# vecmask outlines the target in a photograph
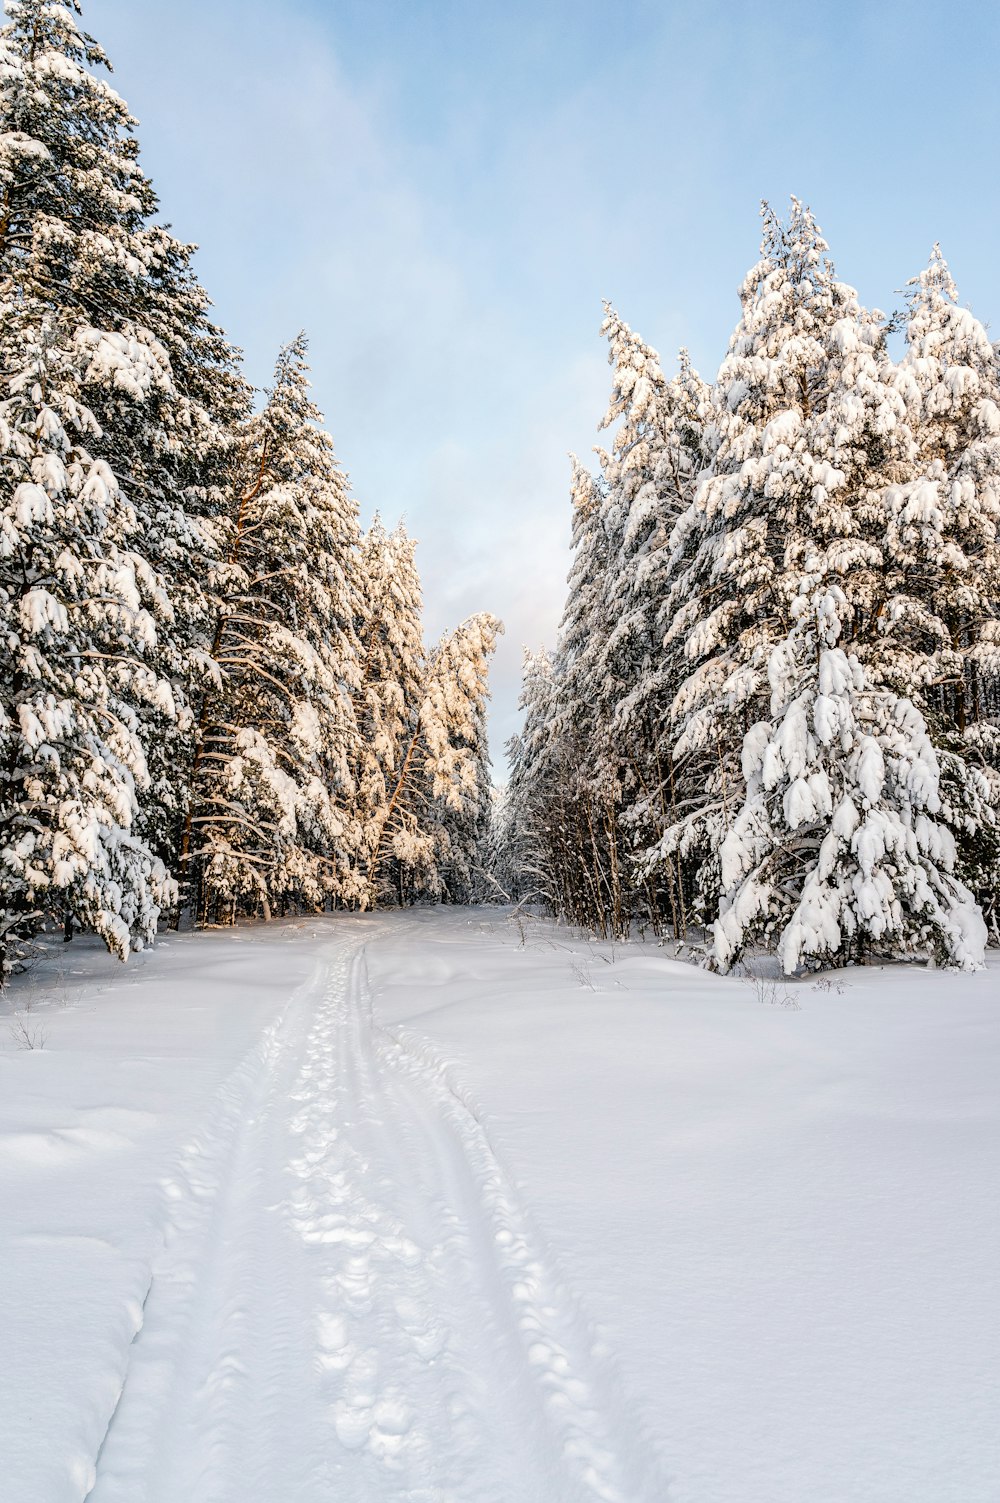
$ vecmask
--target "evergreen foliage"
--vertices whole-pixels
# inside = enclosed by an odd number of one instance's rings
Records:
[[[308,390],[304,335],[279,354],[272,389],[262,412],[245,423],[236,470],[237,496],[227,524],[225,554],[211,576],[218,615],[211,646],[216,686],[203,695],[182,858],[199,913],[213,919],[258,906],[268,915],[278,906],[356,897],[353,763],[357,758],[353,692],[358,686],[357,589],[354,577],[358,542],[357,510]]]
[[[186,698],[202,614],[205,565],[216,547],[211,524],[228,422],[244,401],[227,344],[205,317],[207,301],[190,270],[190,252],[153,221],[156,197],[138,165],[132,117],[100,73],[107,63],[98,45],[77,26],[78,7],[41,0],[14,0],[0,35],[0,353],[4,530],[2,604],[5,620],[4,716],[12,730],[0,754],[0,884],[8,945],[17,948],[47,912],[98,930],[119,953],[148,940],[171,887],[159,876],[176,838],[179,782],[191,720]]]
[[[626,933],[636,921],[683,935],[692,924],[707,927],[709,962],[728,970],[749,945],[775,945],[787,971],[875,954],[930,957],[966,968],[981,963],[989,922],[995,936],[998,853],[1000,389],[996,356],[981,325],[960,305],[940,250],[909,287],[905,354],[895,362],[887,344],[891,323],[838,278],[812,214],[795,199],[784,223],[765,204],[762,254],[741,288],[742,314],[714,385],[705,386],[682,354],[678,375],[667,381],[654,352],[605,307],[614,385],[602,427],[616,427],[596,477],[574,464],[572,571],[557,652],[526,660],[523,733],[512,742],[512,778],[494,847],[519,892],[600,933]]]

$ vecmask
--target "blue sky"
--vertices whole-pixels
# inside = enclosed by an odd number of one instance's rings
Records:
[[[112,56],[117,86],[139,118],[143,158],[177,233],[200,243],[199,272],[231,337],[245,350],[249,379],[265,385],[278,346],[304,326],[310,335],[315,391],[365,514],[402,515],[417,538],[431,637],[477,608],[494,610],[508,625],[494,674],[493,757],[515,725],[521,646],[552,642],[564,596],[569,523],[567,450],[590,454],[610,377],[598,331],[605,296],[660,352],[667,369],[683,343],[705,375],[714,375],[739,312],[736,290],[758,247],[758,200],[803,196],[819,216],[840,273],[871,303],[887,309],[939,238],[964,298],[987,323],[998,320],[998,6],[959,0],[944,7],[917,0],[682,0],[574,0],[447,0],[170,0],[85,0],[85,23]]]

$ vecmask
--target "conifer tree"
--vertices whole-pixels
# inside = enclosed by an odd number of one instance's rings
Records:
[[[117,719],[127,726],[134,747],[117,771],[100,776],[121,778],[120,793],[102,804],[107,840],[120,837],[121,912],[134,912],[133,943],[148,937],[156,920],[148,875],[171,850],[177,795],[174,767],[189,724],[184,694],[203,627],[201,584],[214,545],[210,524],[225,437],[209,405],[216,402],[225,417],[239,408],[241,390],[227,345],[205,319],[206,298],[190,272],[190,251],[152,221],[156,199],[138,164],[133,120],[101,74],[107,62],[98,45],[77,27],[78,5],[14,0],[0,38],[0,392],[6,418],[7,523],[18,531],[16,494],[30,472],[45,472],[51,507],[4,584],[7,611],[24,622],[17,602],[42,581],[73,624],[59,663],[63,736],[42,755],[59,759],[61,798],[46,800],[47,820],[58,820],[63,805],[83,796],[70,769],[83,767],[74,737],[93,714],[93,681],[71,670],[85,650],[94,663],[99,644],[86,645],[86,631],[105,632],[101,609],[118,618],[114,641],[100,641]],[[33,781],[36,759],[14,740],[7,748],[0,825],[18,825],[17,793]],[[95,465],[115,503],[109,525],[103,511],[61,502]],[[107,558],[127,546],[130,584],[108,585],[100,597],[78,580],[107,569]],[[92,900],[59,895],[51,888],[51,906],[111,937]],[[13,633],[9,649],[15,660],[26,651],[31,633]],[[14,668],[10,691],[14,702],[26,691]],[[36,883],[34,904],[42,914],[50,909]],[[65,459],[69,491],[57,469]]]
[[[917,436],[916,475],[892,491],[890,529],[893,561],[904,582],[894,630],[911,643],[902,667],[909,681],[925,695],[929,713],[944,732],[955,731],[962,737],[971,725],[986,725],[997,710],[996,689],[1000,668],[1000,369],[985,329],[971,313],[958,305],[956,289],[938,245],[926,270],[910,283],[907,348],[900,366],[900,382]],[[996,732],[973,738],[993,742]]]
[[[157,619],[168,611],[162,583],[136,546],[139,520],[111,470],[88,446],[101,430],[81,398],[78,351],[66,348],[47,321],[35,331],[8,325],[4,337],[6,359],[15,355],[15,334],[21,334],[21,369],[7,376],[8,397],[0,405],[0,464],[5,502],[0,519],[0,776],[0,978],[16,963],[21,943],[52,913],[97,933],[120,958],[153,938],[160,907],[173,896],[165,869],[136,832],[139,795],[150,783],[137,706],[141,699],[168,719],[175,714],[171,688],[146,661],[156,641]]]
[[[957,292],[939,247],[935,245],[928,268],[910,283],[906,349],[898,375],[918,441],[914,473],[891,493],[886,537],[898,588],[885,628],[896,658],[896,681],[907,685],[925,713],[941,761],[943,810],[959,842],[959,864],[998,934],[997,890],[1000,885],[1000,454],[1000,377],[994,352],[983,325],[957,303]]]
[[[100,430],[90,445],[124,482],[139,520],[140,547],[169,589],[169,614],[161,616],[154,652],[158,669],[173,685],[177,716],[138,706],[151,780],[140,800],[140,825],[160,856],[174,860],[181,789],[174,771],[187,760],[191,720],[186,705],[204,657],[207,612],[203,586],[216,543],[213,521],[224,510],[230,428],[246,411],[247,395],[230,346],[207,318],[208,298],[191,270],[192,246],[182,244],[155,220],[157,197],[139,165],[134,119],[103,75],[111,68],[100,46],[77,25],[78,1],[13,0],[2,36],[0,168],[0,295],[31,328],[53,318],[84,361],[82,392]]]
[[[682,350],[679,374],[667,382],[655,351],[640,340],[607,304],[604,331],[615,375],[611,399],[601,428],[618,424],[610,454],[599,449],[604,495],[602,514],[609,558],[603,593],[603,641],[599,647],[595,691],[604,703],[603,717],[611,732],[597,758],[615,761],[614,783],[621,789],[619,821],[628,836],[627,845],[646,854],[674,821],[675,776],[668,708],[684,677],[679,649],[664,650],[671,558],[669,542],[675,524],[691,503],[702,462],[703,428],[709,392]],[[658,867],[667,878],[666,893],[649,880],[634,900],[658,926],[663,904],[669,904],[677,927],[680,896],[670,863]],[[645,854],[629,870],[630,883],[659,865]]]
[[[858,656],[840,646],[842,618],[849,615],[844,590],[817,571],[805,573],[789,638],[769,653],[770,718],[752,727],[743,741],[742,764],[747,786],[746,800],[721,843],[722,906],[714,927],[714,955],[721,969],[728,970],[750,942],[777,943],[785,973],[831,960],[843,964],[870,954],[936,959],[970,970],[982,964],[987,931],[972,895],[954,876],[956,853],[951,831],[940,821],[939,764],[922,716],[911,701],[873,683]]]
[[[422,628],[422,597],[415,559],[415,544],[401,523],[390,535],[377,515],[362,542],[361,561],[360,681],[356,696],[356,715],[360,733],[357,778],[361,868],[365,883],[365,903],[375,907],[384,895],[403,902],[406,890],[404,865],[425,865],[430,861],[430,841],[417,842],[411,832],[405,851],[397,855],[392,842],[401,835],[403,816],[401,803],[414,775],[417,733],[426,667]]]
[[[477,862],[489,823],[491,799],[490,766],[486,721],[489,661],[503,625],[487,612],[472,616],[444,637],[432,658],[421,716],[426,809],[433,827],[439,890],[450,902],[470,901],[477,882]]]
[[[202,703],[183,856],[200,889],[200,913],[230,919],[241,911],[272,913],[276,904],[321,904],[329,897],[356,897],[353,767],[358,759],[354,699],[358,684],[357,599],[354,581],[358,539],[357,510],[308,390],[305,338],[301,335],[279,354],[272,388],[263,412],[246,425],[236,504],[229,521],[225,557],[214,577],[219,609],[212,650],[219,685]]]
[[[511,896],[543,904],[551,912],[590,926],[599,907],[599,873],[587,827],[588,804],[580,797],[581,745],[572,739],[572,726],[560,715],[560,686],[556,661],[551,653],[525,651],[519,706],[525,714],[522,729],[508,744],[510,775],[507,798],[507,830],[503,839],[518,880]]]
[[[576,923],[593,923],[601,932],[620,933],[627,919],[628,852],[619,820],[621,805],[620,769],[612,745],[613,690],[607,685],[605,657],[609,633],[606,594],[613,567],[613,544],[605,513],[607,491],[603,476],[596,478],[571,454],[572,563],[553,676],[555,689],[553,733],[568,780],[559,801],[579,839],[571,861],[575,869],[583,849],[593,876],[581,887],[573,868],[552,877],[553,888],[574,905],[565,911]]]
[[[675,519],[689,500],[697,471],[705,388],[684,355],[679,376],[666,382],[656,354],[606,305],[605,333],[615,374],[610,404],[601,426],[618,425],[611,451],[597,450],[602,470],[596,479],[573,458],[573,562],[557,657],[552,664],[551,737],[565,772],[560,789],[551,783],[560,829],[576,829],[592,872],[581,882],[580,857],[569,840],[549,845],[549,859],[566,868],[549,872],[545,880],[568,916],[608,933],[626,933],[636,911],[659,922],[663,897],[660,885],[650,882],[636,892],[634,853],[662,832],[672,785],[666,685],[676,678],[676,652],[672,663],[662,650],[663,616],[670,554],[665,546]]]
[[[795,200],[787,227],[765,207],[762,257],[741,288],[743,312],[714,391],[709,467],[673,536],[674,569],[667,643],[681,642],[689,671],[671,706],[676,734],[675,756],[688,766],[687,812],[669,833],[661,849],[687,852],[698,860],[697,886],[702,910],[711,917],[719,889],[718,850],[724,833],[745,793],[740,758],[743,734],[768,708],[768,655],[788,634],[806,560],[818,548],[824,549],[828,565],[842,576],[853,608],[848,636],[866,642],[882,600],[884,487],[904,475],[911,441],[885,344],[884,319],[861,308],[854,290],[837,279],[824,242],[809,211]]]

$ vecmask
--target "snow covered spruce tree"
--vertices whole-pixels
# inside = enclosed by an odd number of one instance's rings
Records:
[[[563,767],[564,782],[558,794],[562,823],[574,832],[570,840],[545,844],[558,868],[549,875],[548,888],[566,904],[559,911],[575,923],[590,924],[603,933],[621,933],[627,908],[624,834],[619,825],[620,795],[616,762],[610,748],[610,696],[602,690],[603,655],[610,630],[603,605],[612,562],[603,512],[604,480],[595,477],[571,454],[572,559],[568,592],[551,679],[551,760]],[[534,788],[534,800],[555,792],[555,785],[548,777]],[[553,809],[545,814],[546,825],[556,816]],[[590,870],[581,883],[583,862]],[[567,857],[569,869],[559,869]]]
[[[745,793],[740,761],[743,735],[768,709],[768,656],[790,631],[806,559],[819,547],[854,605],[851,637],[868,639],[881,597],[884,486],[904,477],[912,443],[885,343],[884,319],[861,308],[854,290],[838,280],[810,211],[793,199],[790,221],[783,225],[765,206],[762,256],[741,288],[743,312],[715,386],[708,438],[709,462],[690,507],[676,526],[667,646],[682,643],[688,672],[672,704],[676,759],[685,766],[684,812],[660,844],[663,858],[677,852],[688,863],[699,912],[712,919],[721,889],[718,850]]]
[[[361,870],[365,881],[365,904],[376,907],[382,895],[401,903],[407,891],[406,867],[426,866],[427,842],[419,847],[402,836],[398,806],[412,774],[416,745],[414,734],[423,693],[426,664],[422,625],[422,596],[415,558],[415,544],[401,524],[389,534],[377,514],[362,541],[360,572],[360,674],[355,696],[355,711],[359,733],[356,778]],[[398,834],[401,850],[393,849]]]
[[[230,922],[239,913],[273,913],[277,907],[356,898],[358,845],[353,770],[358,757],[354,698],[358,685],[357,510],[316,407],[309,398],[304,335],[280,352],[266,407],[246,425],[223,558],[212,582],[220,606],[211,653],[217,682],[205,693],[198,715],[198,735],[182,854],[182,871],[191,886],[191,899],[200,917]]]
[[[897,371],[886,350],[884,319],[861,308],[852,289],[837,281],[809,212],[795,201],[787,228],[766,217],[764,258],[744,288],[744,317],[720,376],[716,402],[720,438],[711,469],[677,535],[679,550],[693,537],[692,561],[675,584],[686,653],[698,665],[676,699],[680,750],[706,749],[709,849],[698,878],[703,911],[710,918],[720,893],[714,957],[725,968],[738,956],[748,933],[758,938],[781,933],[785,968],[866,953],[935,954],[970,966],[982,957],[975,905],[954,875],[955,843],[941,815],[940,770],[923,718],[903,690],[914,681],[909,645],[918,640],[926,617],[917,600],[908,603],[890,518],[913,474],[918,447]],[[820,697],[813,727],[818,741],[803,732],[811,693]],[[825,717],[831,695],[848,693],[831,730]],[[804,610],[826,623],[804,639],[799,620]],[[823,820],[835,822],[821,840]],[[900,672],[900,650],[911,670]]]
[[[971,893],[955,878],[955,840],[940,819],[939,766],[924,720],[913,702],[875,684],[857,655],[840,645],[843,622],[852,614],[843,590],[816,562],[803,576],[788,637],[768,654],[771,717],[751,727],[742,744],[742,769],[747,788],[746,799],[720,845],[722,907],[714,926],[714,955],[727,971],[750,943],[777,944],[784,970],[791,975],[803,964],[850,963],[872,953],[929,958],[971,970],[982,964],[987,930]]]
[[[107,64],[98,46],[77,28],[76,5],[14,0],[0,38],[0,375],[3,384],[4,514],[3,606],[8,622],[4,714],[9,725],[30,727],[6,740],[0,796],[0,849],[14,889],[4,902],[9,935],[23,934],[50,912],[95,929],[121,954],[151,936],[160,900],[168,895],[159,858],[169,854],[176,794],[170,768],[187,726],[184,689],[201,625],[200,585],[213,537],[201,520],[214,510],[224,436],[209,407],[227,416],[238,408],[241,391],[226,344],[205,320],[206,299],[190,272],[190,251],[152,222],[156,198],[138,166],[133,120],[99,71]],[[32,704],[50,712],[32,725]]]
[[[907,685],[926,715],[942,767],[942,795],[947,817],[958,839],[960,869],[976,892],[998,939],[998,891],[1000,887],[1000,728],[1000,367],[983,325],[957,302],[957,292],[939,247],[935,246],[928,268],[910,283],[907,347],[900,366],[900,380],[918,445],[913,476],[890,492],[887,546],[897,584],[885,633],[893,653],[894,682]]]
[[[476,613],[444,636],[431,660],[420,722],[423,751],[425,818],[432,831],[440,892],[449,902],[469,902],[475,893],[491,810],[490,764],[486,720],[489,662],[503,625],[489,613]]]
[[[137,702],[141,694],[168,716],[175,713],[170,687],[146,664],[147,649],[155,642],[155,618],[147,603],[163,606],[163,586],[135,545],[138,521],[109,466],[89,451],[101,429],[81,398],[78,353],[65,347],[44,319],[36,329],[20,329],[14,320],[4,324],[3,351],[8,396],[0,403],[0,449],[5,498],[0,524],[0,611],[2,615],[0,703],[0,908],[3,914],[0,977],[16,963],[24,941],[49,914],[94,930],[120,958],[153,936],[160,908],[172,895],[164,867],[136,833],[139,793],[150,785]]]
[[[668,709],[684,675],[680,649],[664,650],[671,557],[668,545],[675,524],[691,503],[702,463],[703,426],[709,393],[683,350],[679,374],[667,382],[655,353],[606,304],[604,325],[614,377],[611,398],[601,428],[617,426],[610,452],[598,449],[602,475],[601,515],[608,556],[601,611],[602,631],[590,679],[610,733],[594,757],[606,765],[605,779],[619,789],[619,826],[627,834],[625,881],[629,892],[626,924],[636,912],[658,927],[667,911],[678,928],[683,910],[683,888],[669,862],[635,860],[636,853],[650,850],[675,820],[675,772]]]
[[[964,734],[971,725],[986,726],[990,713],[996,714],[1000,659],[1000,367],[983,325],[960,305],[947,265],[936,245],[928,268],[910,283],[906,351],[900,365],[900,381],[916,437],[916,475],[891,493],[890,552],[904,589],[895,625],[901,653],[900,670],[925,697],[928,713],[943,732]],[[995,731],[986,735],[991,752],[996,753]]]
[[[677,681],[679,653],[663,653],[663,613],[669,582],[667,541],[677,517],[689,504],[699,466],[705,388],[683,353],[680,374],[668,382],[656,355],[607,304],[604,324],[614,376],[610,403],[600,427],[616,429],[610,451],[597,450],[601,468],[596,479],[573,458],[573,562],[557,654],[549,674],[551,727],[544,734],[548,765],[561,764],[563,776],[535,783],[526,762],[512,784],[512,797],[530,796],[532,827],[561,837],[539,842],[533,860],[554,863],[543,880],[561,914],[604,933],[625,934],[636,916],[659,927],[665,912],[678,909],[669,869],[656,862],[654,875],[640,874],[636,855],[658,839],[670,817],[673,775],[666,710]],[[543,788],[555,803],[543,814]]]

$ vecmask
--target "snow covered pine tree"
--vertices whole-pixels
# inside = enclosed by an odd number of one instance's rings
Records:
[[[679,693],[680,748],[709,750],[706,796],[715,802],[715,829],[701,879],[703,909],[712,912],[716,849],[721,910],[715,927],[717,963],[728,969],[750,937],[767,939],[780,930],[784,967],[865,953],[868,946],[980,963],[983,946],[969,893],[953,878],[954,842],[940,821],[939,769],[922,717],[910,701],[893,692],[882,621],[891,619],[892,574],[885,548],[888,497],[909,472],[915,447],[881,315],[862,309],[853,290],[837,280],[812,215],[794,200],[790,222],[784,227],[766,210],[763,258],[743,286],[744,313],[722,370],[715,403],[720,439],[710,472],[676,534],[679,553],[697,535],[693,557],[674,588],[687,656],[700,664]],[[770,711],[735,739],[764,701]],[[889,771],[866,774],[881,759]]]
[[[674,522],[689,502],[699,468],[702,414],[708,392],[682,351],[680,374],[667,382],[655,353],[606,304],[603,328],[615,377],[602,429],[617,425],[611,451],[597,450],[602,472],[596,478],[572,455],[573,559],[557,654],[552,659],[527,655],[524,706],[529,714],[524,735],[513,742],[509,837],[524,849],[531,873],[524,890],[544,890],[554,910],[603,934],[626,934],[635,917],[659,927],[667,911],[679,926],[683,900],[671,865],[654,854],[643,871],[635,856],[656,844],[672,817],[675,780],[667,710],[678,679],[679,652],[664,654],[662,618],[670,582],[668,540]]]
[[[202,697],[181,868],[191,884],[191,900],[200,917],[232,922],[239,913],[271,915],[279,907],[358,897],[353,776],[359,745],[353,697],[359,682],[357,569],[359,532],[356,507],[308,389],[305,337],[301,335],[280,353],[266,407],[244,427],[225,554],[213,577],[218,613],[211,652],[217,681]]]
[[[1000,940],[1000,365],[983,325],[957,302],[957,292],[939,247],[935,245],[928,268],[910,283],[906,350],[898,373],[916,439],[915,476],[891,492],[886,542],[899,584],[888,626],[895,646],[895,681],[905,683],[926,716],[940,759],[943,815],[958,840],[958,871],[977,895],[996,942]]]
[[[768,658],[772,718],[753,726],[742,743],[742,770],[747,782],[746,799],[721,845],[722,906],[714,926],[715,956],[722,969],[729,969],[749,941],[777,942],[784,971],[791,975],[803,964],[862,960],[870,951],[929,958],[972,970],[983,963],[987,930],[971,893],[954,877],[955,842],[940,819],[939,765],[922,717],[912,702],[872,683],[857,655],[839,645],[847,602],[842,589],[818,573],[803,580],[796,625]]]
[[[132,121],[123,102],[97,73],[107,65],[101,49],[76,26],[77,4],[14,0],[0,38],[0,439],[3,478],[0,607],[4,614],[0,772],[0,897],[6,933],[3,966],[9,965],[20,942],[49,914],[94,929],[120,956],[152,937],[160,907],[173,896],[161,858],[169,853],[176,787],[167,770],[189,721],[183,702],[191,647],[200,627],[198,580],[213,539],[197,518],[212,511],[214,470],[225,439],[204,403],[215,397],[234,411],[241,392],[225,342],[205,321],[205,297],[189,272],[190,252],[152,222],[156,199],[138,164]]]
[[[423,745],[422,768],[425,786],[425,821],[432,829],[439,890],[448,901],[470,902],[477,882],[477,867],[490,813],[490,763],[486,727],[486,703],[488,696],[488,665],[503,625],[487,612],[473,615],[444,637],[432,658],[420,723]]]
[[[689,507],[703,462],[703,432],[709,392],[682,350],[679,373],[667,382],[656,355],[606,303],[604,327],[615,381],[602,429],[617,425],[611,451],[597,450],[602,472],[602,521],[608,552],[594,680],[610,735],[594,756],[606,768],[605,779],[619,790],[621,828],[628,836],[621,880],[627,892],[624,928],[636,917],[650,921],[658,932],[667,912],[679,928],[685,904],[683,873],[672,862],[659,859],[659,841],[676,820],[679,769],[674,762],[669,707],[684,675],[683,658],[675,642],[666,650],[663,642],[671,577],[669,540],[677,520]],[[656,853],[636,860],[637,851]]]
[[[415,544],[401,523],[390,535],[377,514],[362,541],[361,589],[361,674],[356,696],[356,715],[359,728],[357,786],[361,869],[365,883],[365,905],[376,906],[382,898],[403,903],[407,887],[406,866],[424,868],[430,860],[429,842],[417,843],[412,821],[397,853],[392,844],[406,823],[401,803],[414,775],[415,734],[426,669],[422,627],[422,597],[415,559]]]

